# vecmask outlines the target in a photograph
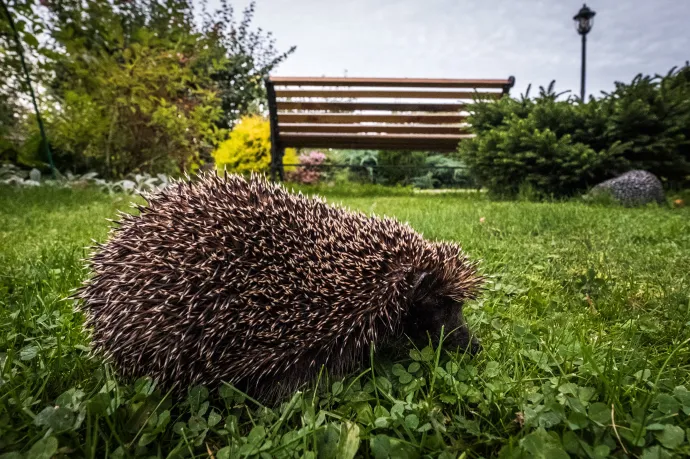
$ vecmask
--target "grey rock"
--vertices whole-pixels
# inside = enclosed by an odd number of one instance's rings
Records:
[[[38,169],[34,168],[29,172],[29,177],[31,181],[38,182],[40,182],[41,177],[41,173]]]
[[[666,201],[663,187],[660,180],[653,174],[647,171],[641,170],[632,170],[612,179],[607,180],[593,187],[589,194],[593,196],[599,195],[607,193],[613,198],[626,206],[630,206],[643,205],[654,202],[661,204]]]

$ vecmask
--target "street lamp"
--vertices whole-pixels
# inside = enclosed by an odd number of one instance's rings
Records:
[[[594,17],[596,13],[584,4],[583,7],[579,10],[578,14],[573,17],[577,31],[582,37],[582,53],[581,76],[581,99],[584,103],[585,97],[585,91],[586,45],[586,36],[590,31],[593,25]]]

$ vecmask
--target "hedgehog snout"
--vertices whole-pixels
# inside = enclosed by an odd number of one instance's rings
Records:
[[[455,349],[473,356],[481,352],[482,348],[480,340],[475,336],[471,332],[463,318],[460,319],[461,324],[459,328],[451,331],[444,340],[444,347],[451,350],[455,350]]]
[[[468,351],[473,356],[477,354],[483,350],[481,343],[477,338],[473,336]]]

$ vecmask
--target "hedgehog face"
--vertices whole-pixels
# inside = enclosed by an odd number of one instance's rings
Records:
[[[413,299],[405,321],[405,333],[415,342],[425,344],[430,337],[433,343],[437,346],[442,330],[444,335],[443,346],[447,349],[458,349],[471,355],[477,354],[481,349],[481,345],[478,339],[472,335],[462,313],[462,303],[434,292],[434,280],[429,276],[422,274],[415,284]]]

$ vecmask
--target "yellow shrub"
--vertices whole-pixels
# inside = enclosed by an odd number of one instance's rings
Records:
[[[270,169],[270,152],[271,148],[270,137],[270,122],[259,115],[244,116],[231,132],[229,138],[221,144],[213,154],[218,172],[225,170],[242,174],[254,171],[267,173]],[[283,159],[283,164],[299,164],[298,157],[294,149],[286,149]],[[285,167],[286,171],[295,168]]]

